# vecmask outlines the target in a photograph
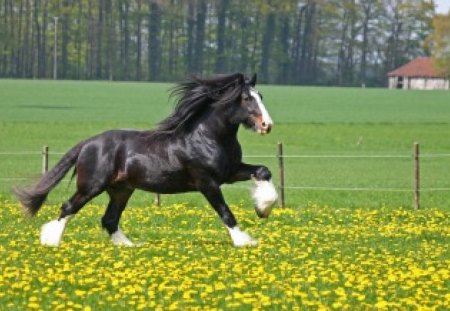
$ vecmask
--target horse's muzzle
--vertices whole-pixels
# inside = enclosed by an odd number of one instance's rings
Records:
[[[262,122],[261,127],[261,134],[269,134],[271,131],[273,125],[269,123]]]
[[[273,123],[262,120],[262,118],[257,118],[255,123],[255,127],[257,132],[262,135],[270,133],[273,126]]]

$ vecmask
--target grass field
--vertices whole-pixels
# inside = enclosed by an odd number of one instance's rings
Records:
[[[10,191],[13,185],[30,183],[13,179],[37,176],[41,169],[40,149],[47,144],[53,152],[63,152],[82,139],[110,128],[150,128],[170,112],[172,105],[167,96],[169,84],[89,82],[17,81],[0,79],[0,254],[0,309],[140,309],[270,308],[275,309],[309,308],[336,309],[449,308],[450,233],[449,180],[450,157],[426,157],[421,160],[422,184],[423,189],[438,188],[443,191],[423,191],[421,212],[411,211],[412,192],[286,189],[287,209],[276,209],[268,221],[259,221],[252,210],[246,182],[239,187],[223,187],[226,197],[242,226],[261,242],[257,248],[233,249],[219,220],[198,194],[163,196],[163,206],[150,208],[150,194],[136,193],[124,215],[122,225],[131,238],[146,243],[140,248],[115,248],[111,246],[99,223],[106,197],[98,197],[71,222],[61,249],[41,248],[38,238],[40,225],[57,216],[58,205],[70,195],[73,187],[64,182],[53,193],[37,218],[31,221],[21,215],[19,206]],[[239,134],[245,155],[275,155],[277,141],[283,141],[286,155],[411,155],[413,142],[420,141],[422,154],[450,154],[450,92],[407,92],[378,89],[357,89],[260,86],[265,102],[275,122],[273,134],[262,137],[243,129]],[[286,158],[286,185],[291,187],[411,189],[412,184],[412,158],[326,158]],[[248,157],[247,162],[267,164],[276,174],[277,159]],[[33,151],[37,154],[8,155],[8,153]],[[60,155],[51,155],[51,165]]]
[[[260,86],[266,104],[275,122],[273,134],[263,137],[242,129],[240,136],[245,155],[275,155],[277,141],[283,141],[286,155],[411,155],[413,142],[421,143],[421,152],[425,154],[448,154],[450,150],[448,135],[450,131],[450,92],[402,92],[379,89],[351,89]],[[88,82],[68,82],[0,80],[0,152],[33,151],[39,153],[43,145],[49,145],[52,152],[63,152],[82,139],[111,128],[149,128],[170,113],[172,105],[168,98],[169,84]],[[286,182],[288,187],[381,188],[412,189],[412,160],[408,158],[349,159],[345,158],[287,158]],[[411,206],[412,192],[327,191],[286,189],[287,204],[292,207],[303,207],[309,203],[345,207]],[[0,178],[21,178],[34,176],[40,172],[41,160],[40,154],[14,156],[0,156]],[[423,158],[422,163],[422,188],[450,188],[449,172],[450,157],[437,158]],[[444,207],[448,205],[450,192],[436,191],[422,193],[422,204],[426,207]],[[226,189],[230,203],[238,203],[247,193],[246,189]],[[276,176],[277,162],[274,158],[247,158],[249,162],[268,164]],[[49,198],[53,202],[59,202],[71,193],[64,184]],[[10,190],[14,182],[0,179],[0,194],[10,199]],[[182,201],[199,202],[198,195],[163,199],[169,204]],[[143,205],[148,199],[147,195],[137,194],[134,199],[135,205]],[[60,156],[52,155],[50,160],[53,164]]]

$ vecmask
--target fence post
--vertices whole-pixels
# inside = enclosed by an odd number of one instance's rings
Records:
[[[284,165],[283,148],[283,144],[280,142],[278,142],[278,149],[277,156],[278,160],[279,178],[279,207],[285,207],[285,197],[284,188],[285,184],[284,175]]]
[[[420,179],[419,152],[419,143],[415,142],[417,143],[414,143],[413,151],[414,155],[414,183],[413,181],[414,189],[414,207],[417,211],[420,207]]]
[[[161,202],[160,201],[160,195],[159,193],[155,193],[155,197],[154,204],[158,207],[160,207]]]
[[[46,145],[43,146],[42,157],[42,175],[44,175],[48,170],[48,165],[49,159],[48,161],[49,155],[49,147]]]

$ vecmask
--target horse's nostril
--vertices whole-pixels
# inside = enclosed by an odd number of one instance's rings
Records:
[[[262,122],[262,127],[264,128],[268,127],[267,126],[266,122]]]

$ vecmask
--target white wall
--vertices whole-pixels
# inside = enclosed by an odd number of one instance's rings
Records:
[[[410,81],[410,88],[413,89],[422,89],[429,90],[444,89],[448,89],[448,80],[444,79],[436,78],[411,78]]]
[[[402,89],[428,90],[450,90],[450,84],[448,79],[436,78],[403,78],[403,84]],[[388,82],[388,87],[391,89],[397,89],[398,77],[389,77]]]
[[[397,81],[397,77],[389,77],[388,81],[388,85],[389,89],[395,89],[396,87]]]

